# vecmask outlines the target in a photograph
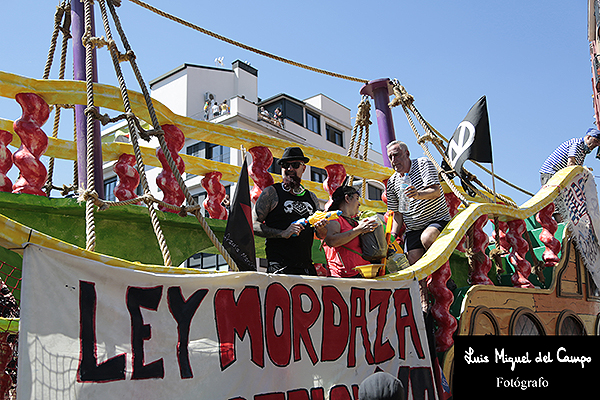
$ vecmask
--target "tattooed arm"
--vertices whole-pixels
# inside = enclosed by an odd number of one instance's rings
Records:
[[[276,190],[272,185],[263,190],[256,203],[252,211],[253,221],[253,228],[255,235],[268,238],[289,238],[294,234],[298,234],[304,227],[300,224],[291,224],[287,229],[283,230],[278,229],[267,226],[264,222],[267,216],[278,204],[278,198]]]
[[[315,193],[309,191],[311,198],[316,206],[317,210],[319,211],[323,211],[321,205],[321,204]]]

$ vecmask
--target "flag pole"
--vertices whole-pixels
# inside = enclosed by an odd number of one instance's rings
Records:
[[[494,196],[494,203],[497,203],[497,199],[495,183],[495,175],[494,171],[493,162],[491,164],[492,183],[492,188]]]
[[[491,131],[489,128],[489,118],[488,120],[488,130],[489,134],[490,154],[491,163],[492,184],[492,188],[494,196],[494,203],[497,204],[497,195],[495,183],[495,176],[493,158],[492,144]],[[487,103],[486,105],[486,113],[487,111]]]

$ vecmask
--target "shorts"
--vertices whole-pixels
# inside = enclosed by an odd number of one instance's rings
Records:
[[[407,252],[411,250],[418,249],[425,249],[421,241],[421,235],[426,228],[419,230],[409,231],[406,232],[405,237],[406,250]],[[426,227],[433,227],[437,229],[441,232],[448,223],[450,221],[433,221]]]

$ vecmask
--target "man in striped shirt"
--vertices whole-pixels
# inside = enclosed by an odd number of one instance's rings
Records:
[[[542,165],[540,171],[540,179],[542,186],[546,184],[555,173],[569,166],[583,165],[586,155],[600,144],[600,131],[594,128],[589,128],[586,134],[583,138],[574,138],[564,142],[548,157]],[[554,202],[558,212],[553,215],[558,222],[563,222],[560,214],[564,214],[564,205],[560,193]]]
[[[387,146],[387,152],[391,165],[395,172],[388,181],[386,189],[388,209],[395,212],[391,231],[393,236],[398,236],[404,222],[406,226],[405,243],[408,261],[412,265],[418,261],[439,235],[451,218],[435,167],[431,161],[424,157],[411,159],[407,145],[400,141],[392,141]],[[400,213],[398,200],[401,195],[400,182],[403,176],[408,173],[411,185],[405,190],[409,201],[408,212]],[[427,303],[426,288],[422,282],[421,287],[421,299],[424,312],[428,308]]]
[[[569,166],[582,165],[587,155],[600,144],[600,131],[590,127],[583,138],[574,138],[562,143],[544,162],[540,170],[540,179],[543,186],[557,171]]]

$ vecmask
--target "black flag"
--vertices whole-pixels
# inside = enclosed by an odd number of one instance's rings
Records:
[[[231,211],[227,221],[223,242],[225,248],[236,263],[240,271],[256,271],[255,254],[255,246],[252,219],[252,208],[251,203],[246,158],[243,163],[233,199],[231,203]]]
[[[450,162],[451,167],[459,174],[463,183],[463,187],[470,195],[474,195],[473,191],[464,184],[466,177],[461,167],[467,159],[488,163],[493,163],[492,155],[489,123],[486,99],[485,94],[471,108],[465,118],[458,126],[448,144],[446,154]]]

